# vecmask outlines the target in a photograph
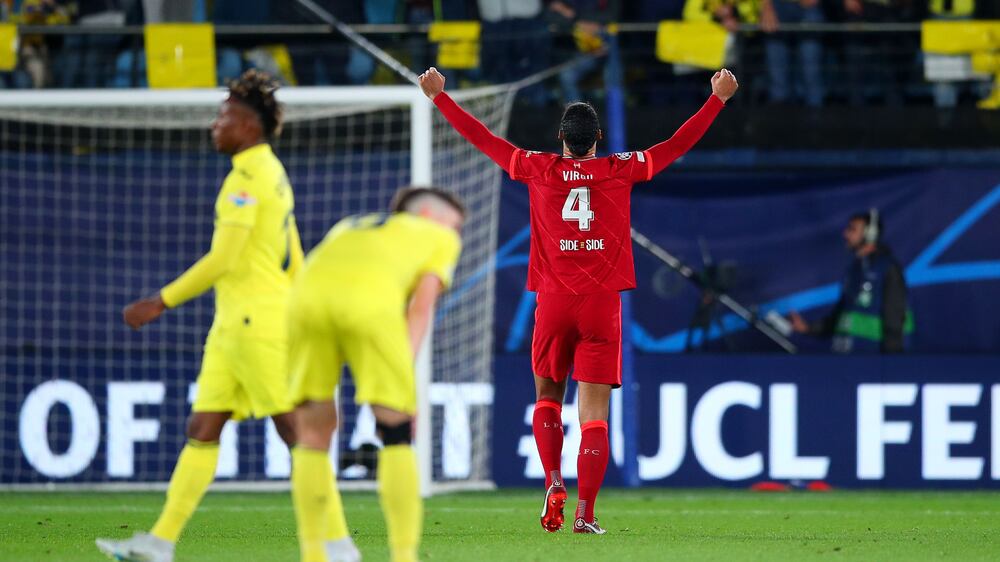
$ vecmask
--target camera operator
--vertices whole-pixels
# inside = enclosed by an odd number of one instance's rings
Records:
[[[789,319],[795,332],[832,339],[834,353],[898,353],[904,351],[906,338],[913,332],[913,319],[907,308],[906,286],[903,271],[890,250],[881,240],[883,225],[876,208],[851,217],[843,233],[847,247],[855,256],[842,281],[840,298],[829,315],[818,322],[808,323],[796,312],[792,312]]]

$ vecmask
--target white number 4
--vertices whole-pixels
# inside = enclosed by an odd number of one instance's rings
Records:
[[[579,231],[589,231],[591,222],[595,217],[593,212],[590,207],[590,187],[571,188],[562,210],[562,216],[563,220],[569,222],[574,221],[578,222]]]

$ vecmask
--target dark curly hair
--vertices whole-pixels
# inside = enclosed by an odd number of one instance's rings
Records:
[[[600,124],[596,110],[587,102],[575,102],[566,106],[560,125],[560,129],[563,134],[563,138],[572,155],[578,157],[586,156],[597,140],[600,133]]]
[[[283,106],[275,99],[275,93],[280,84],[268,74],[254,69],[249,69],[240,78],[229,83],[229,98],[244,104],[252,109],[258,116],[260,120],[264,137],[269,139],[278,136],[281,132],[283,112]]]

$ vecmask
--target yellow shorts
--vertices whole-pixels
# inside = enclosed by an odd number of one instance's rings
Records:
[[[192,408],[193,412],[232,412],[233,420],[240,420],[251,416],[261,418],[289,412],[293,408],[288,398],[287,344],[284,340],[241,337],[227,337],[211,332],[206,342],[201,371],[197,380],[197,393]]]
[[[333,397],[345,364],[349,367],[355,386],[355,403],[377,405],[413,415],[417,412],[414,366],[406,322],[401,310],[377,315],[336,309],[350,305],[351,300],[340,297],[335,305],[329,295],[317,295],[312,299],[305,292],[293,295],[289,321],[289,358],[291,403],[298,404],[307,401],[330,401]]]

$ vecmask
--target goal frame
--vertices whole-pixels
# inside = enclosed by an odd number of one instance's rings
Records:
[[[410,183],[414,186],[430,186],[433,182],[433,105],[417,86],[324,86],[320,87],[283,87],[276,92],[277,100],[283,104],[299,106],[344,105],[356,104],[409,106],[410,110]],[[141,89],[85,89],[0,92],[0,108],[83,108],[168,106],[175,107],[202,107],[221,104],[229,93],[224,88],[159,90]],[[429,396],[432,374],[433,326],[427,332],[416,361],[417,414],[414,445],[419,467],[421,496],[427,497],[437,492],[491,489],[496,487],[491,481],[447,482],[435,483],[433,479],[433,457],[432,412]],[[161,489],[166,483],[145,483],[124,482],[114,483],[74,484],[70,483],[16,484],[0,487],[2,489],[109,490]],[[280,482],[248,482],[217,483],[213,488],[265,491],[284,488]],[[344,489],[373,489],[375,484],[338,482]],[[501,89],[495,87],[466,91],[466,95],[479,95]]]

